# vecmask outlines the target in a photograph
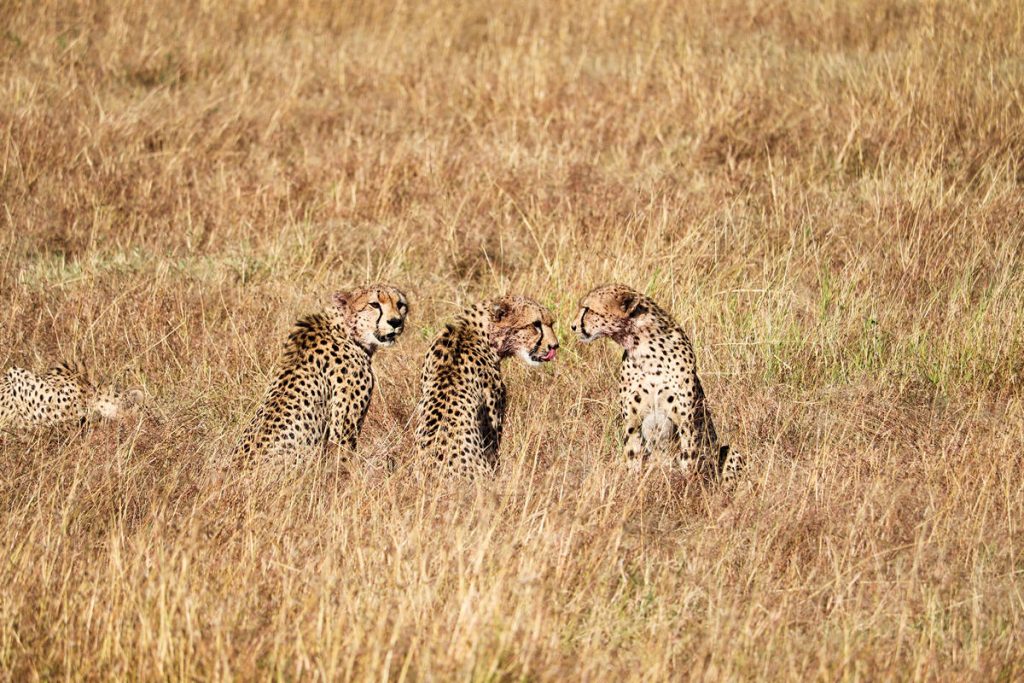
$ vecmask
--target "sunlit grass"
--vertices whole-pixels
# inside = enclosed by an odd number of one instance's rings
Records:
[[[0,363],[41,369],[65,356],[87,362],[99,376],[144,386],[150,408],[145,417],[78,436],[0,434],[0,669],[13,679],[231,678],[448,680],[1017,679],[1023,674],[1021,578],[1024,321],[1024,115],[1022,104],[1024,6],[1015,2],[824,1],[376,3],[307,2],[0,4]],[[211,464],[231,447],[266,386],[289,325],[335,289],[384,278],[406,288],[413,308],[401,343],[374,358],[378,387],[352,472],[321,462],[287,480],[258,473],[220,477]],[[639,481],[621,470],[614,392],[620,349],[574,344],[567,329],[580,294],[606,281],[625,281],[662,301],[691,334],[719,430],[750,462],[735,496],[654,472]],[[557,363],[536,371],[506,364],[511,405],[499,476],[475,487],[438,482],[413,459],[410,428],[422,357],[432,337],[461,306],[503,291],[532,295],[554,310],[563,344]]]

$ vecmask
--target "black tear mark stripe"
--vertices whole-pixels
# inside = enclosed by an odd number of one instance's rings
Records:
[[[534,347],[532,352],[531,352],[534,357],[538,356],[541,345],[543,341],[543,325],[540,329],[538,339]]]

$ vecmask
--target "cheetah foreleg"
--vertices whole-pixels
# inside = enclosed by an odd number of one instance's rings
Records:
[[[639,472],[642,468],[645,461],[647,453],[642,434],[642,423],[636,415],[627,417],[625,422],[626,432],[623,450],[625,455],[627,469],[631,472]]]

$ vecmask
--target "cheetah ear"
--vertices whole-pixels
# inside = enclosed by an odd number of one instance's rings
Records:
[[[331,303],[337,308],[344,311],[348,310],[352,296],[352,292],[336,291],[331,296]]]
[[[630,318],[636,317],[646,312],[647,308],[643,305],[639,296],[632,294],[625,294],[620,303],[623,312]]]
[[[123,401],[126,406],[131,406],[140,405],[144,398],[144,393],[141,387],[137,386],[131,386],[123,393]]]
[[[507,316],[509,312],[509,306],[504,300],[497,300],[492,302],[490,310],[492,319],[495,322],[499,322]]]

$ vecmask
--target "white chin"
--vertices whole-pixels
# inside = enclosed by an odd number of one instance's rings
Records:
[[[589,344],[597,340],[599,338],[596,336],[578,336],[578,341],[584,344]]]
[[[538,361],[533,359],[529,353],[521,350],[517,354],[521,361],[528,366],[533,367],[539,366],[542,364]]]

